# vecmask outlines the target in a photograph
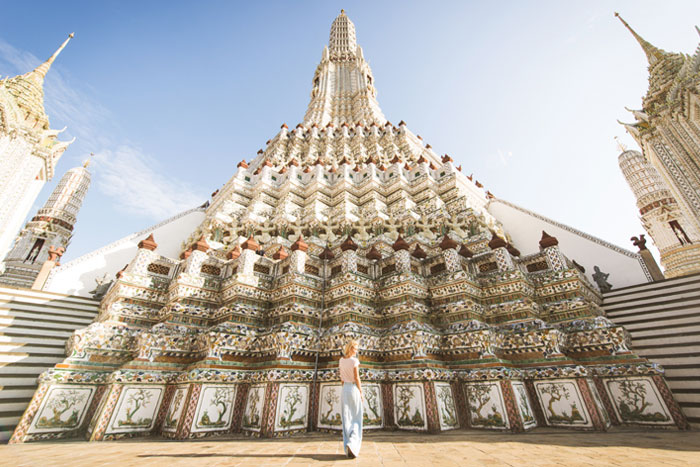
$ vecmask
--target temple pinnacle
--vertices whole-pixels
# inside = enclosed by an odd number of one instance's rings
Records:
[[[86,159],[83,165],[84,168],[87,168],[90,164],[95,154],[91,152],[88,158],[89,159]]]
[[[620,152],[626,152],[627,150],[627,148],[625,144],[621,142],[617,136],[614,137],[614,138],[617,144],[617,147]]]
[[[61,52],[65,47],[70,40],[74,37],[74,33],[70,33],[68,37],[50,57],[28,75],[40,84],[41,84],[52,64],[56,58]]]
[[[649,64],[653,65],[659,61],[664,57],[665,53],[664,51],[654,46],[650,43],[644,39],[622,18],[618,12],[613,13],[632,34],[641,46],[647,57]]]

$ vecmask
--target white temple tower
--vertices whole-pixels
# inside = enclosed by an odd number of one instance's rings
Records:
[[[89,161],[82,166],[73,168],[66,172],[44,205],[28,223],[20,233],[14,245],[4,260],[5,271],[0,277],[0,283],[24,287],[31,287],[44,262],[52,258],[60,257],[65,251],[70,241],[79,210],[82,204],[90,184],[91,175],[87,168]]]
[[[665,269],[665,277],[675,277],[685,275],[693,272],[692,267],[687,260],[694,244],[700,244],[700,234],[694,224],[686,222],[678,204],[657,171],[645,158],[640,152],[632,150],[623,150],[618,159],[620,167],[637,200],[637,205],[641,218],[642,225],[652,238],[661,255],[661,262]],[[700,249],[695,254],[695,261],[700,261]]]
[[[11,247],[16,235],[44,184],[52,179],[57,161],[71,142],[58,141],[57,136],[62,130],[51,129],[44,107],[44,96],[43,85],[45,76],[54,61],[73,35],[69,36],[51,57],[34,70],[19,76],[3,78],[0,82],[0,258],[3,258]]]
[[[623,125],[640,146],[643,154],[626,161],[628,168],[623,171],[638,200],[639,208],[650,203],[641,200],[640,195],[651,202],[647,212],[642,212],[643,223],[661,251],[661,260],[668,278],[700,272],[700,98],[698,94],[700,87],[700,46],[693,55],[666,52],[654,46],[640,36],[616,13],[621,22],[629,30],[640,45],[647,58],[649,75],[649,89],[642,101],[642,110],[630,110],[637,122]],[[655,189],[654,196],[645,190]]]

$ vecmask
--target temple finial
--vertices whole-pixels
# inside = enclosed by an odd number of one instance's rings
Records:
[[[644,39],[622,18],[618,12],[613,13],[631,33],[635,38],[642,48],[646,55],[650,65],[653,65],[659,61],[664,57],[665,53],[664,51],[654,46],[650,43]]]
[[[35,78],[37,81],[42,82],[55,59],[61,52],[65,47],[70,40],[74,37],[74,33],[70,33],[66,39],[52,55],[44,62],[31,72],[31,76]]]
[[[86,168],[90,165],[92,158],[95,154],[91,152],[88,159],[86,159],[83,165],[84,168]]]
[[[627,151],[627,147],[621,142],[617,136],[614,137],[614,138],[617,144],[617,146],[618,150],[622,153]]]

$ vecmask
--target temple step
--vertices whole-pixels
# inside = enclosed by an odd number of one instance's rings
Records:
[[[693,427],[700,428],[700,344],[700,275],[694,275],[614,290],[604,295],[603,307],[609,319],[616,323],[624,326],[630,333],[635,353],[663,366],[666,370],[666,377],[668,384],[687,418]]]
[[[0,287],[0,441],[7,442],[37,388],[37,377],[43,372],[65,359],[65,343],[75,330],[88,326],[97,315],[99,302],[85,298],[12,287]]]

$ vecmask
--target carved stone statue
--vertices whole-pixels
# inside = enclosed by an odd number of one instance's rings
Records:
[[[106,274],[101,278],[95,278],[96,285],[95,289],[89,292],[95,300],[101,300],[105,295],[109,289],[113,282],[113,280],[108,280],[108,274]]]
[[[638,237],[634,236],[629,239],[633,242],[634,246],[638,247],[639,251],[641,252],[641,251],[646,249],[646,243],[645,234],[642,234]]]
[[[609,273],[605,273],[600,270],[598,266],[594,266],[594,273],[591,275],[598,286],[601,292],[605,293],[611,290],[613,286],[607,280],[608,276],[609,278]]]

